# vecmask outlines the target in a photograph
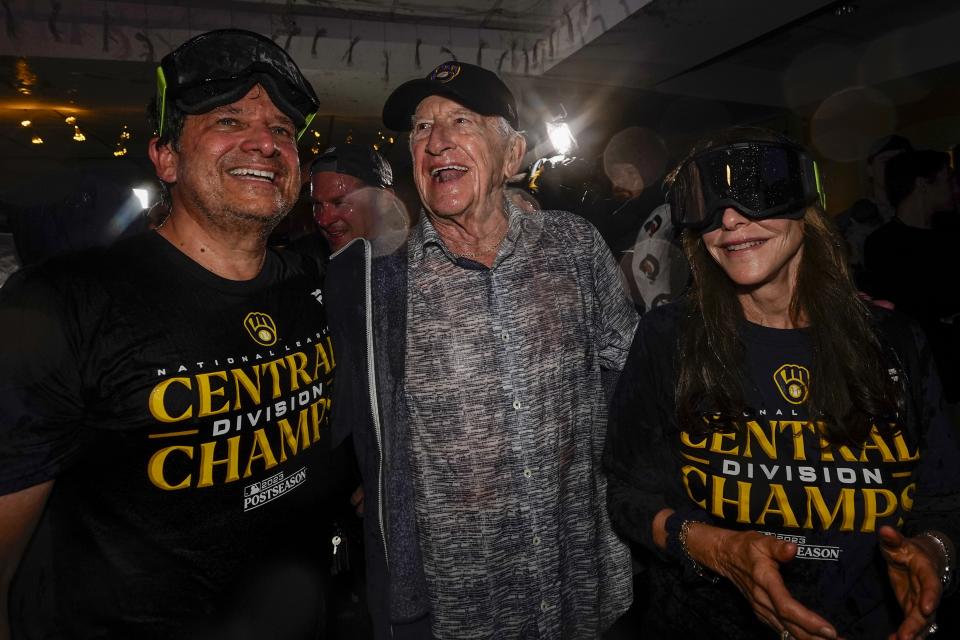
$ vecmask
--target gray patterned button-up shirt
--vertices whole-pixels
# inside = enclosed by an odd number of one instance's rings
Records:
[[[406,351],[406,397],[411,413],[411,459],[415,482],[417,519],[437,638],[595,638],[629,607],[632,597],[629,551],[612,531],[606,508],[606,481],[600,472],[607,413],[600,369],[620,371],[627,355],[637,318],[622,289],[616,265],[600,235],[588,222],[566,212],[544,211],[526,214],[508,204],[509,229],[491,269],[448,252],[426,215],[412,232],[409,246],[408,335]]]

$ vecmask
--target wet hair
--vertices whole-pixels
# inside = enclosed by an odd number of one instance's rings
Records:
[[[179,109],[172,101],[168,101],[164,115],[163,135],[151,143],[161,146],[168,144],[175,150],[179,151],[180,145],[180,138],[186,117],[186,113]],[[158,101],[155,96],[148,104],[146,108],[147,120],[153,134],[160,130],[160,118]],[[172,205],[170,190],[170,184],[158,178],[159,186],[159,202],[161,209],[169,212]]]
[[[172,100],[168,100],[164,115],[163,134],[157,141],[158,145],[171,144],[174,149],[179,149],[179,140],[187,114],[177,107]],[[158,101],[155,96],[148,104],[146,110],[148,123],[154,135],[160,130],[160,118]]]
[[[795,290],[788,310],[794,323],[806,318],[813,351],[807,407],[810,421],[823,422],[822,433],[830,442],[843,444],[863,442],[874,425],[889,432],[901,390],[890,380],[884,352],[864,302],[860,299],[848,267],[843,241],[827,214],[814,205],[804,209],[802,252]],[[680,429],[693,433],[736,430],[746,405],[742,382],[746,380],[745,349],[739,330],[745,319],[735,285],[708,252],[701,233],[686,229],[682,235],[683,248],[690,264],[693,283],[687,295],[689,312],[682,321],[676,402]],[[694,153],[745,140],[792,142],[777,133],[759,129],[735,128],[694,146]]]
[[[888,200],[893,207],[897,207],[904,200],[914,192],[918,178],[922,178],[929,183],[933,182],[941,171],[949,166],[950,160],[948,153],[930,150],[912,150],[902,152],[889,160],[885,167],[885,187]]]

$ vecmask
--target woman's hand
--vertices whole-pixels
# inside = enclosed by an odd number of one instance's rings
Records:
[[[889,578],[904,614],[904,619],[896,633],[889,636],[889,640],[909,640],[926,637],[933,622],[942,592],[941,576],[945,559],[936,543],[924,537],[907,538],[893,527],[883,526],[879,531],[882,553],[887,563]]]
[[[792,561],[797,553],[797,545],[751,531],[732,531],[699,523],[691,525],[688,531],[688,549],[696,561],[733,582],[748,601],[758,617],[777,632],[788,631],[791,637],[800,640],[837,639],[837,632],[829,622],[794,599],[783,582],[779,568],[781,564]]]

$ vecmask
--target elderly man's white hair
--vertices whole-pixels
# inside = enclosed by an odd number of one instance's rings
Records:
[[[515,130],[504,116],[497,116],[483,116],[485,117],[494,117],[494,129],[500,134],[502,139],[505,143],[510,141],[516,136],[522,136],[522,131]],[[412,155],[413,147],[413,138],[415,131],[415,127],[408,136],[408,147]]]

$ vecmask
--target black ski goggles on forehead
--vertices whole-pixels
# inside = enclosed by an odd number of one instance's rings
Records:
[[[272,40],[254,32],[232,29],[207,32],[191,39],[163,58],[157,70],[157,92],[159,123],[158,135],[162,136],[168,99],[186,114],[200,114],[241,99],[256,84],[262,85],[278,109],[290,118],[297,129],[298,140],[310,124],[318,111],[319,101],[313,89],[290,56]]]
[[[803,149],[786,143],[747,141],[710,149],[688,159],[677,172],[668,194],[674,226],[704,232],[719,228],[723,211],[729,207],[754,220],[778,217],[797,219],[803,218],[805,208],[815,203],[826,207],[818,165]]]

